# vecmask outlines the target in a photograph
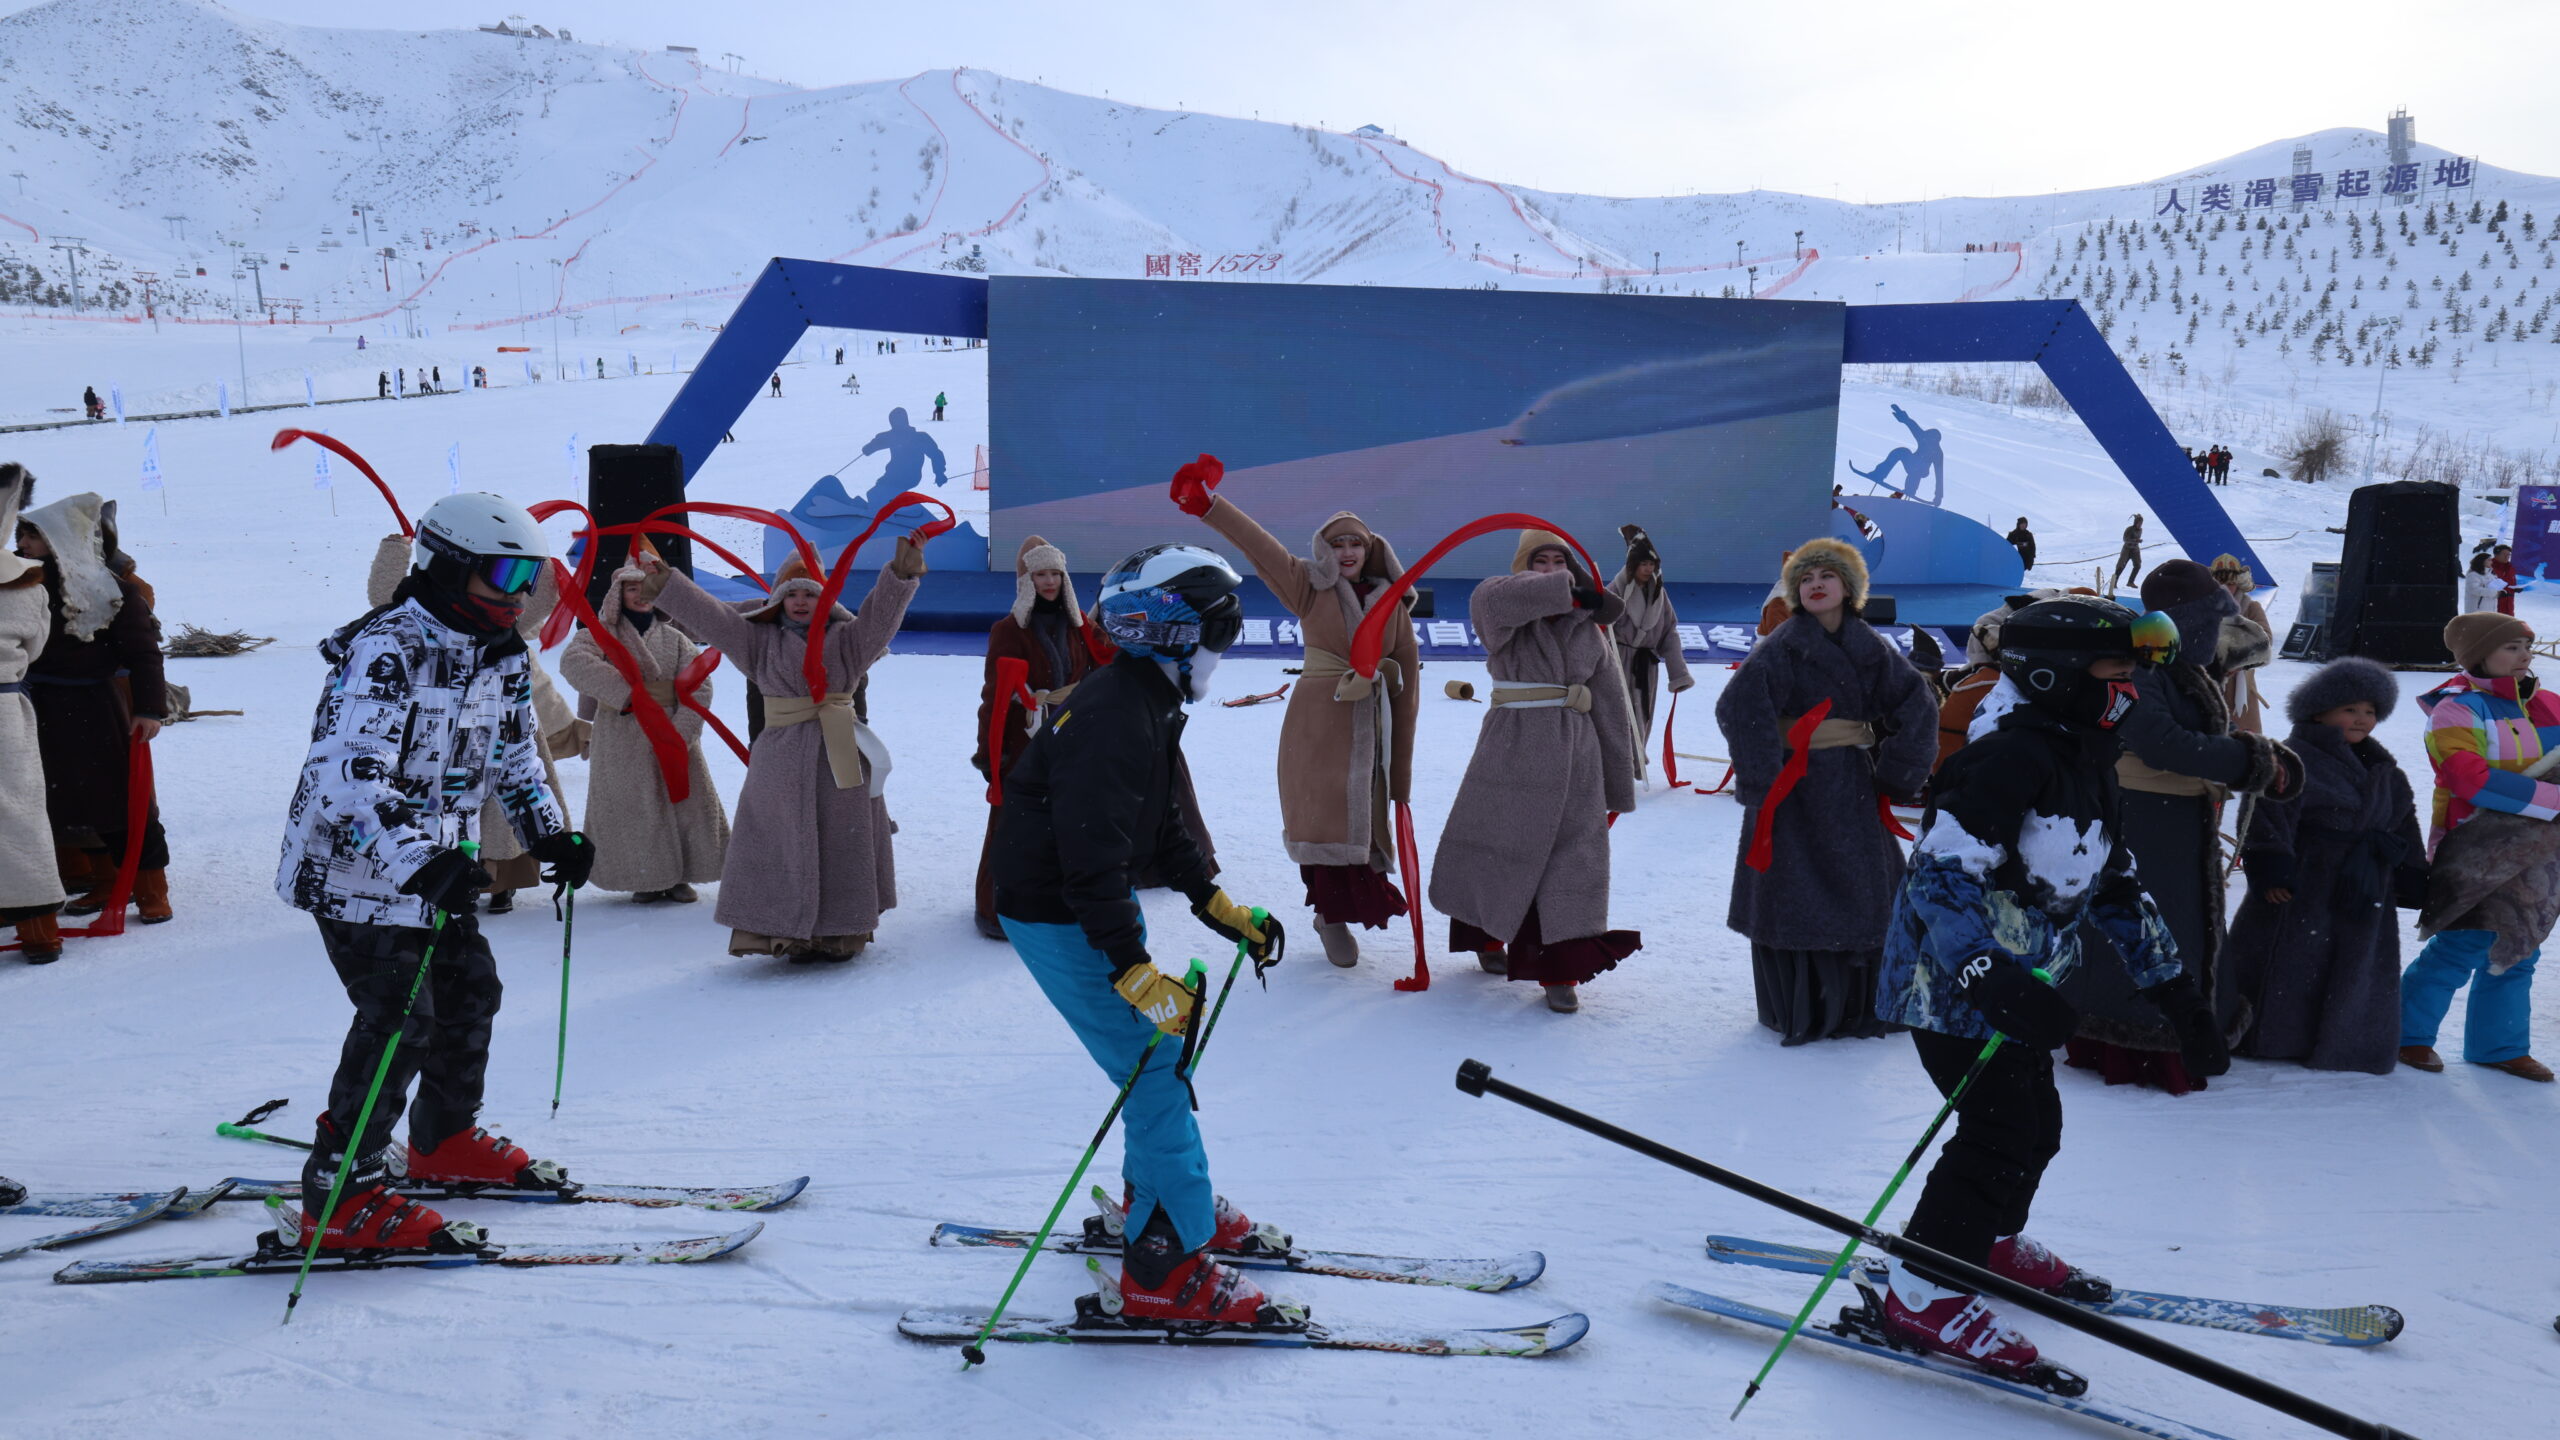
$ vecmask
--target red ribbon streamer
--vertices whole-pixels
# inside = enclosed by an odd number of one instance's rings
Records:
[[[991,706],[986,745],[989,766],[986,798],[989,805],[1001,807],[1003,799],[1003,734],[1012,708],[1018,704],[1028,712],[1036,713],[1040,702],[1027,685],[1029,670],[1027,661],[1018,657],[997,658],[993,686],[996,702]]]
[[[871,524],[842,549],[834,569],[826,574],[816,614],[810,627],[808,650],[804,660],[804,673],[813,700],[822,700],[827,692],[827,678],[824,662],[823,636],[827,620],[851,573],[853,556],[877,531],[891,513],[910,506],[929,505],[943,511],[943,518],[925,523],[912,532],[919,546],[956,526],[956,517],[947,505],[936,499],[910,490],[895,497],[877,511]]]
[[[126,926],[125,912],[136,882],[153,793],[154,775],[148,741],[133,736],[129,749],[126,841],[124,853],[97,920],[85,927],[63,927],[57,932],[64,937],[108,937],[123,934]],[[0,953],[24,948],[21,943],[0,944]]]
[[[686,746],[667,713],[647,694],[645,681],[632,654],[604,628],[585,595],[585,585],[597,551],[594,516],[582,505],[568,500],[551,500],[529,507],[529,512],[538,522],[569,509],[587,518],[590,538],[578,570],[574,575],[556,559],[551,562],[559,582],[561,607],[571,612],[597,640],[598,649],[625,682],[630,696],[631,711],[650,743],[671,803],[680,804],[689,797],[690,778]]]
[[[1439,543],[1387,587],[1354,633],[1348,659],[1352,668],[1365,677],[1375,677],[1383,649],[1383,630],[1390,616],[1400,612],[1397,603],[1423,575],[1457,546],[1485,534],[1508,529],[1539,529],[1556,534],[1581,557],[1587,577],[1598,573],[1585,549],[1564,528],[1531,515],[1508,512],[1490,515],[1466,524]]]
[[[1409,803],[1398,801],[1395,806],[1396,840],[1399,866],[1406,891],[1407,909],[1415,946],[1415,968],[1412,976],[1396,980],[1393,988],[1405,992],[1419,992],[1430,988],[1431,979],[1427,964],[1421,911],[1423,903],[1423,882]]]
[[[717,648],[705,648],[685,667],[675,682],[675,694],[678,702],[704,719],[728,745],[742,763],[749,761],[749,749],[698,697],[696,692],[703,681],[718,665],[723,657]]]
[[[271,441],[271,450],[281,450],[297,440],[308,440],[345,458],[370,480],[392,510],[404,537],[414,539],[415,529],[403,511],[392,491],[370,464],[352,448],[328,435],[294,428],[278,430]]]
[[[1759,809],[1752,843],[1744,862],[1756,871],[1766,873],[1772,860],[1772,824],[1776,811],[1804,775],[1809,764],[1810,742],[1813,731],[1829,713],[1833,703],[1828,697],[1818,702],[1789,728],[1786,742],[1790,753]]]
[[[1884,829],[1901,840],[1908,841],[1915,839],[1912,833],[1903,827],[1893,812],[1892,802],[1889,797],[1879,792],[1877,799],[1879,819]]]
[[[1665,717],[1662,753],[1662,761],[1669,790],[1676,790],[1690,784],[1678,778],[1673,739],[1673,729],[1675,723],[1679,692],[1673,691],[1670,696],[1670,707]]]

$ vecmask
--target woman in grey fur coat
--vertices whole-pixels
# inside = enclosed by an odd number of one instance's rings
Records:
[[[2249,891],[2230,930],[2227,949],[2236,989],[2256,1010],[2255,1022],[2235,1053],[2301,1063],[2308,1068],[2385,1074],[2395,1069],[2401,1030],[2397,904],[2418,908],[2426,898],[2426,852],[2409,779],[2371,732],[2394,710],[2400,689],[2392,673],[2372,660],[2348,657],[2326,666],[2287,697],[2288,744],[2305,766],[2304,791],[2289,801],[2261,800],[2242,845]]]

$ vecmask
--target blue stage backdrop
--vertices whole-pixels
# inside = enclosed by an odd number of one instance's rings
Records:
[[[1619,557],[1618,524],[1637,520],[1656,537],[1673,580],[1765,584],[1787,547],[1828,532],[1845,309],[1840,304],[1412,289],[993,277],[988,283],[993,554],[1006,557],[1032,532],[1080,557],[1119,554],[1155,538],[1221,544],[1165,498],[1171,470],[1206,449],[1229,467],[1223,491],[1296,550],[1332,512],[1355,510],[1410,561],[1453,529],[1491,511],[1533,512],[1573,531],[1608,571]],[[1498,534],[1469,543],[1434,572],[1455,579],[1507,572],[1515,537]]]

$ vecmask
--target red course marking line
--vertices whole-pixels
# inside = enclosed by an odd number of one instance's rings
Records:
[[[1443,206],[1446,190],[1440,183],[1425,176],[1407,174],[1381,149],[1373,142],[1363,139],[1359,143],[1370,150],[1393,174],[1409,183],[1427,186],[1432,192],[1431,208],[1435,232],[1450,252],[1454,254],[1454,239],[1445,228]]]
[[[25,230],[30,237],[41,241],[41,236],[36,228],[7,215],[0,215],[0,219]]]
[[[1038,163],[1041,169],[1041,179],[1038,184],[1025,190],[1000,218],[982,230],[969,232],[973,235],[989,234],[1014,220],[1031,197],[1051,183],[1052,168],[1048,160],[1007,132],[982,110],[959,86],[960,68],[955,68],[950,76],[953,93],[994,132]]]
[[[1812,264],[1821,257],[1818,249],[1808,247],[1802,260],[1794,269],[1757,292],[1757,298],[1767,298],[1772,297],[1802,278],[1807,272]]]
[[[747,97],[742,104],[742,112],[740,124],[737,130],[723,146],[715,159],[724,158],[729,151],[745,134],[750,122],[753,97]]]
[[[1968,290],[1956,298],[1958,303],[1977,301],[2010,284],[2023,270],[2023,245],[2012,242],[2003,242],[2006,248],[2013,252],[2013,267],[2007,275]]]
[[[877,237],[827,258],[832,262],[841,262],[877,246],[924,232],[930,228],[947,185],[952,161],[948,139],[937,122],[909,92],[908,87],[926,72],[919,72],[898,86],[899,93],[926,121],[944,141],[944,163],[941,170],[941,179],[927,214],[914,231],[895,232]],[[919,246],[902,253],[888,262],[891,266],[926,246]]]

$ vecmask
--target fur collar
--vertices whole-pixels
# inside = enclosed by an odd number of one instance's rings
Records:
[[[54,553],[54,569],[60,580],[64,629],[75,640],[90,642],[113,621],[124,599],[114,562],[124,557],[115,548],[114,528],[115,504],[92,492],[69,497],[24,513],[19,522],[37,530]]]

